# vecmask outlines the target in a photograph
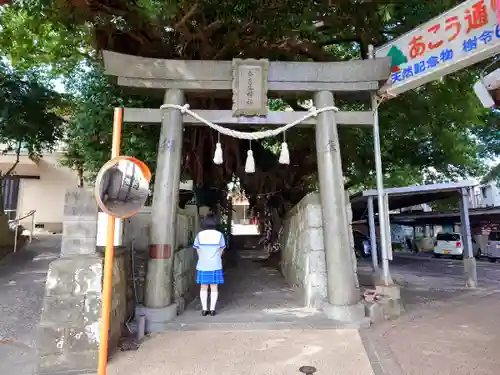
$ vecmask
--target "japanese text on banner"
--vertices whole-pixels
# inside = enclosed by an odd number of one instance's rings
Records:
[[[402,39],[402,43],[393,43],[386,55],[392,58],[391,73],[391,81],[393,85],[400,84],[436,69],[445,64],[451,64],[456,60],[467,57],[467,55],[488,47],[493,44],[500,43],[500,28],[497,21],[497,0],[479,0],[466,8],[460,7],[454,12],[436,20],[435,24],[429,23],[422,29],[412,35],[410,39]]]

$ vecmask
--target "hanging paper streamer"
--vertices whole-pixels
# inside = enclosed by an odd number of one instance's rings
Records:
[[[255,171],[255,163],[252,150],[248,150],[247,155],[247,157],[245,167],[245,172],[248,173],[254,173]]]
[[[216,165],[220,165],[223,164],[223,151],[221,146],[220,137],[220,133],[218,133],[218,140],[216,144],[216,148],[215,151],[213,161]]]
[[[254,173],[255,171],[255,163],[253,155],[253,151],[251,149],[251,140],[250,142],[250,148],[247,152],[247,157],[245,167],[245,172],[248,173]]]
[[[282,164],[290,164],[290,159],[288,147],[286,141],[285,134],[284,132],[283,140],[283,144],[282,142],[281,149],[279,159],[279,163]]]
[[[188,114],[195,119],[215,130],[218,132],[218,140],[214,155],[213,162],[218,165],[223,164],[223,152],[220,140],[220,134],[239,139],[250,140],[250,148],[247,153],[247,157],[245,165],[245,173],[255,173],[255,163],[251,146],[251,140],[257,140],[276,136],[312,117],[316,117],[318,114],[330,111],[336,111],[340,110],[334,106],[328,106],[318,109],[313,106],[309,109],[308,113],[302,117],[290,123],[275,129],[253,132],[244,132],[238,131],[215,124],[205,119],[195,112],[191,110],[188,104],[182,105],[166,103],[160,106],[160,109],[177,109],[183,114]],[[284,164],[290,164],[290,157],[287,143],[284,135],[279,158],[279,163]],[[500,18],[500,7],[497,7],[498,15]],[[199,184],[200,178],[198,175],[197,181]]]

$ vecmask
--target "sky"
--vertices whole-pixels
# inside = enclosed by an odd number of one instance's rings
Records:
[[[57,79],[52,82],[54,85],[54,90],[60,93],[65,93],[66,91],[63,83],[62,80]]]

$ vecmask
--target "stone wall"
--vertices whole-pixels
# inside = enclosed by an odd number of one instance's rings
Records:
[[[50,264],[46,285],[41,318],[37,340],[38,358],[37,374],[57,374],[78,373],[96,370],[98,356],[103,268],[103,255],[96,250],[97,218],[97,206],[92,192],[84,189],[68,190],[65,201],[61,257]],[[127,277],[129,260],[128,253],[120,249],[116,249],[116,255],[114,260],[109,345],[110,351],[114,350],[122,334],[124,324],[129,313],[127,306],[128,295]]]
[[[101,296],[102,258],[97,256],[82,256],[77,259],[71,258],[57,260],[51,263],[47,278],[46,289],[38,335],[37,343],[39,359],[37,374],[54,374],[96,368],[99,340],[99,327]]]
[[[345,200],[344,198],[346,214],[347,223],[346,221],[348,236],[349,234],[349,245],[351,249],[350,256],[351,254],[351,259],[353,270],[355,277],[355,282],[356,288],[360,288],[359,282],[357,266],[357,259],[355,253],[355,247],[353,231],[352,220],[353,216],[352,212],[352,208],[349,197],[350,197],[348,191],[345,191]]]
[[[130,272],[130,255],[128,251],[123,249],[122,251],[116,250],[113,265],[111,314],[110,319],[110,327],[109,346],[113,351],[117,346],[121,337],[126,329],[125,324],[128,318],[132,316],[133,312],[133,306],[128,302],[132,300],[131,285],[128,281],[128,277]]]
[[[102,256],[82,256],[77,258],[62,258],[51,263],[47,279],[46,291],[39,328],[39,340],[37,345],[39,352],[39,361],[38,374],[47,374],[66,373],[66,371],[83,371],[96,368],[99,343],[99,329],[100,325],[103,260]],[[123,332],[123,325],[128,316],[127,301],[127,256],[123,253],[116,256],[113,265],[113,280],[110,325],[109,347],[111,352],[116,347]]]
[[[61,257],[51,263],[47,278],[43,307],[37,340],[39,351],[37,374],[61,374],[91,372],[97,368],[103,268],[103,250],[96,247],[98,209],[92,191],[84,189],[75,189],[67,192],[65,200]],[[123,248],[115,248],[115,256],[113,266],[113,277],[109,345],[110,352],[115,349],[124,330],[124,324],[133,311],[133,300],[142,301],[145,270],[145,266],[147,262],[151,216],[150,208],[145,208],[141,213],[125,221],[125,235]],[[178,213],[174,276],[174,296],[180,311],[194,298],[196,251],[190,247],[197,226],[194,216],[185,211]],[[129,251],[133,247],[133,258],[134,272],[130,269],[131,259]],[[133,281],[137,282],[134,289]]]
[[[195,270],[197,258],[196,251],[190,247],[194,239],[197,229],[197,222],[194,210],[187,209],[178,211],[174,267],[174,297],[179,309],[179,313],[183,311],[185,305],[191,301],[194,297],[195,277]],[[134,261],[134,274],[131,275],[131,280],[135,278],[136,291],[138,304],[142,304],[144,300],[144,287],[147,261],[148,257],[149,235],[151,224],[151,207],[146,207],[141,212],[127,220],[125,229],[126,237],[125,242],[130,249],[133,245]]]
[[[195,298],[196,292],[196,279],[195,274],[197,259],[197,254],[195,249],[191,247],[185,247],[187,248],[178,249],[175,254],[174,265],[174,302],[177,304],[178,314],[182,313],[187,305]]]
[[[282,240],[282,255],[281,268],[287,282],[298,290],[302,297],[305,307],[312,307],[319,308],[327,296],[327,279],[325,255],[323,240],[322,215],[319,195],[315,193],[311,193],[302,199],[287,215],[284,224],[284,234]]]

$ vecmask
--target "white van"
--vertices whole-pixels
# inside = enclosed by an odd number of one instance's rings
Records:
[[[496,231],[491,231],[488,237],[487,256],[489,261],[494,263],[495,262],[500,258],[500,232]]]
[[[449,255],[456,258],[463,259],[463,254],[464,248],[461,234],[454,232],[450,233],[444,232],[446,233],[439,233],[437,234],[434,248],[433,253],[436,258],[440,257],[443,255]],[[473,254],[476,258],[482,256],[480,247],[473,237],[472,240]]]

